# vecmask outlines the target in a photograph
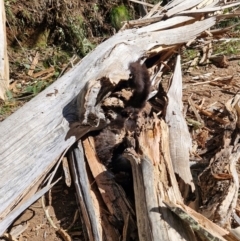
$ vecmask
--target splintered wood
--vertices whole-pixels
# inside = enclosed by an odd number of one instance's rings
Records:
[[[6,91],[8,90],[9,84],[9,67],[7,51],[7,47],[6,28],[6,18],[4,4],[4,0],[0,0],[0,99],[4,100],[6,96]]]
[[[204,55],[200,61],[200,54],[194,64],[211,61],[212,48],[212,40],[217,33],[209,30],[219,19],[227,17],[221,11],[230,7],[239,7],[240,2],[191,0],[174,0],[162,8],[158,2],[143,19],[126,22],[122,30],[112,37],[102,43],[70,71],[4,121],[0,126],[1,179],[0,186],[0,236],[10,226],[14,219],[38,197],[49,190],[54,173],[50,175],[48,185],[38,192],[40,185],[55,163],[60,163],[66,152],[71,170],[71,178],[64,158],[63,164],[67,186],[74,182],[80,207],[83,230],[86,240],[95,241],[171,241],[240,240],[236,224],[239,218],[236,211],[239,183],[236,167],[240,157],[239,143],[240,113],[239,95],[237,95],[227,103],[221,114],[204,108],[203,100],[201,106],[190,97],[188,102],[195,116],[187,121],[202,130],[197,133],[197,145],[206,149],[205,142],[214,132],[205,126],[205,118],[211,119],[222,128],[221,144],[212,156],[203,163],[191,163],[202,166],[197,174],[192,175],[195,169],[190,169],[190,155],[202,158],[192,149],[193,143],[183,112],[182,93],[182,74],[179,50],[185,44],[201,43]],[[147,73],[139,77],[141,83],[133,83],[134,74],[130,67],[132,63],[138,64],[141,71],[145,63]],[[131,102],[135,95],[144,93],[150,84],[150,80],[152,88],[148,101],[136,98],[135,103]],[[169,71],[173,73],[173,77],[168,77],[168,90],[161,80]],[[53,73],[51,67],[46,72],[28,73],[33,76]],[[138,105],[145,104],[144,108],[137,108],[132,105]],[[226,63],[224,58],[219,57],[221,63]],[[125,29],[132,26],[139,28]],[[199,75],[200,79],[208,78]],[[63,231],[62,236],[68,238]],[[227,83],[221,78],[222,84]],[[189,68],[193,68],[192,61]]]

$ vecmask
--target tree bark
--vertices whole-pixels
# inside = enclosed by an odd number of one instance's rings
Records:
[[[6,20],[4,4],[4,0],[0,0],[0,99],[2,99],[4,100],[6,96],[6,91],[8,90],[9,82],[9,65],[7,52],[7,48],[6,29]]]

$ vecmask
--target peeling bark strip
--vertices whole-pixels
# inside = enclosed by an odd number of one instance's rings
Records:
[[[29,199],[27,195],[34,195],[28,191],[35,192],[46,175],[63,153],[73,145],[76,141],[92,131],[111,127],[119,121],[118,117],[122,117],[124,131],[119,134],[119,129],[117,125],[112,130],[119,139],[120,134],[136,140],[135,146],[127,149],[124,153],[130,161],[133,169],[134,190],[137,221],[135,223],[135,215],[123,192],[104,165],[99,161],[99,157],[96,153],[93,138],[89,136],[83,140],[79,140],[79,145],[71,154],[73,161],[72,167],[78,192],[79,201],[87,228],[86,236],[91,240],[115,241],[121,236],[122,240],[128,241],[130,236],[133,240],[148,241],[173,241],[177,240],[196,241],[201,240],[192,228],[190,224],[186,225],[181,216],[177,217],[164,202],[168,201],[174,205],[183,203],[173,168],[183,180],[194,188],[192,183],[186,156],[190,145],[189,137],[186,132],[186,126],[183,122],[180,103],[181,89],[172,85],[169,91],[169,108],[167,112],[168,121],[171,122],[169,135],[167,124],[154,113],[163,113],[165,101],[160,105],[156,96],[157,88],[153,97],[157,104],[138,112],[135,116],[131,111],[128,117],[109,111],[111,100],[119,100],[114,103],[115,107],[120,109],[126,107],[127,90],[117,93],[115,88],[123,82],[128,82],[130,74],[129,64],[134,62],[144,60],[147,64],[156,56],[160,58],[151,64],[148,70],[155,87],[159,86],[160,78],[178,48],[195,38],[215,24],[217,18],[199,13],[196,18],[190,19],[183,18],[180,24],[176,26],[176,21],[169,21],[166,29],[159,25],[149,26],[150,31],[137,32],[144,28],[123,30],[101,44],[70,71],[0,124],[0,170],[1,174],[0,191],[0,220],[6,224],[0,232],[0,236],[18,214],[19,205]],[[187,10],[197,5],[200,1],[190,1],[176,0],[171,3],[169,8],[170,14],[181,14],[176,9]],[[234,202],[236,194],[236,178],[233,187],[227,190],[234,190],[233,196],[228,195],[224,202],[231,212],[234,208]],[[176,143],[180,143],[178,138],[173,140],[174,130],[178,126],[181,130],[184,144],[179,152]],[[180,59],[178,58],[173,83],[181,83]],[[167,17],[167,13],[161,9],[155,10],[147,18],[156,20],[155,15]],[[239,105],[234,102],[236,122],[239,127]],[[214,237],[214,232],[208,231],[216,241],[219,235],[225,239],[224,235],[220,233]],[[235,166],[231,165],[229,175],[235,176],[234,170]],[[235,150],[237,159],[239,150],[234,147],[231,151]],[[80,174],[85,167],[87,173]],[[87,166],[82,158],[86,158]],[[81,146],[83,141],[84,154]],[[78,164],[75,159],[82,161]],[[138,238],[135,230],[137,226]],[[206,220],[207,225],[212,223]],[[182,170],[183,165],[187,170]],[[131,88],[128,92],[133,93]]]
[[[6,29],[6,20],[4,4],[4,0],[0,0],[0,99],[2,99],[4,100],[6,96],[5,95],[9,85],[9,66],[7,52],[7,48]]]
[[[178,56],[173,77],[172,82],[167,95],[168,97],[168,104],[166,112],[166,122],[169,126],[169,143],[171,156],[174,170],[184,182],[186,184],[190,185],[193,192],[195,189],[192,177],[189,166],[189,155],[192,147],[192,143],[189,131],[184,117],[182,112],[183,108],[182,99],[182,75],[180,61],[180,56]]]

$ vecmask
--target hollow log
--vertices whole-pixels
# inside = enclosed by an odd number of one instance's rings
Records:
[[[0,168],[1,172],[0,193],[0,236],[5,230],[2,225],[14,211],[32,187],[39,182],[68,150],[72,159],[72,168],[84,221],[86,222],[87,235],[90,240],[116,240],[119,234],[123,240],[133,239],[142,241],[149,240],[162,240],[188,240],[199,240],[193,228],[189,225],[185,227],[185,221],[177,211],[179,206],[184,207],[173,169],[172,156],[169,149],[169,137],[166,124],[155,115],[146,124],[141,117],[143,126],[150,128],[143,128],[138,139],[140,155],[130,148],[123,154],[130,160],[133,170],[133,177],[136,212],[132,211],[132,207],[122,195],[121,189],[112,179],[108,171],[98,159],[90,132],[107,128],[110,124],[109,118],[103,110],[103,101],[110,97],[117,85],[122,81],[126,82],[131,78],[130,63],[150,60],[157,55],[159,59],[149,69],[151,81],[158,86],[157,73],[162,71],[170,57],[174,55],[181,45],[194,38],[215,24],[216,17],[208,17],[200,22],[197,17],[195,22],[190,21],[188,25],[180,26],[174,21],[169,29],[162,30],[162,23],[155,24],[153,28],[144,32],[140,28],[121,31],[101,44],[70,71],[0,124]],[[228,232],[223,230],[221,234],[212,230],[208,231],[218,240],[237,240],[228,238]],[[192,8],[200,2],[196,1],[195,5],[192,1],[188,0],[181,4],[181,11],[188,9],[188,2]],[[94,188],[89,185],[83,189],[85,180],[95,180],[96,184]],[[79,139],[77,150],[68,149]],[[148,136],[155,145],[151,145],[146,141]],[[79,175],[85,165],[87,173]],[[184,180],[191,186],[191,177]],[[154,156],[155,151],[150,147],[156,147],[157,156]],[[185,174],[179,171],[179,176],[183,178]],[[170,15],[177,12],[173,7]],[[73,160],[81,158],[80,164]],[[209,226],[213,225],[211,221],[207,221]],[[154,72],[154,67],[158,68],[158,72]],[[106,207],[106,214],[102,214]],[[91,159],[96,164],[91,163]],[[178,217],[172,212],[176,212]],[[108,236],[110,232],[112,236]]]

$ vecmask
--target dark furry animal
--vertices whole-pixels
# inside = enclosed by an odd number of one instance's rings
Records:
[[[139,62],[133,62],[135,63],[131,63],[129,67],[131,75],[130,76],[129,83],[129,87],[133,89],[133,94],[129,101],[127,105],[132,107],[141,109],[145,106],[147,99],[151,89],[151,85],[150,78],[147,68],[144,63],[142,66]]]
[[[123,172],[130,172],[131,174],[131,165],[129,161],[122,155],[124,151],[126,148],[133,147],[129,140],[126,138],[124,138],[121,143],[120,143],[114,147],[112,155],[112,162],[111,162],[113,170],[114,173]]]

